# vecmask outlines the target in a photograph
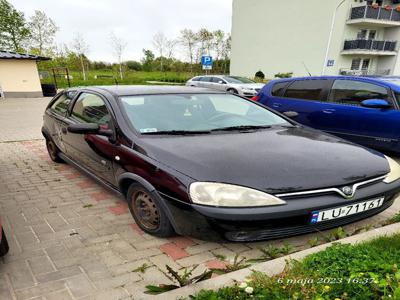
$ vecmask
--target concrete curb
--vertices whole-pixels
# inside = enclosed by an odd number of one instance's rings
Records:
[[[153,295],[144,296],[139,299],[166,300],[187,298],[203,289],[217,289],[231,285],[236,281],[243,281],[254,271],[260,271],[267,274],[269,276],[277,275],[283,271],[287,260],[301,260],[311,254],[319,252],[333,245],[333,243],[328,243],[319,246],[294,253],[290,255],[266,262],[256,264],[244,269],[223,275],[192,285],[155,296]],[[379,237],[392,235],[400,232],[400,223],[396,223],[391,225],[379,228],[363,233],[342,239],[334,242],[335,243],[350,244],[356,244],[371,240]]]

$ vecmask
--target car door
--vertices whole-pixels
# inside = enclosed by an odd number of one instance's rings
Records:
[[[113,169],[113,160],[115,152],[115,145],[110,142],[109,138],[103,136],[90,134],[76,134],[68,132],[68,126],[72,124],[83,123],[94,123],[99,124],[101,129],[110,129],[115,131],[111,107],[105,98],[97,94],[87,92],[83,92],[78,97],[73,104],[67,117],[62,121],[62,138],[66,149],[67,155],[77,163],[99,177],[114,185],[116,184]]]
[[[224,80],[222,78],[213,76],[212,79],[211,84],[212,82],[212,88],[217,90],[226,91],[227,87],[227,82]]]
[[[52,140],[62,152],[65,152],[65,148],[62,140],[61,125],[62,122],[65,118],[70,104],[74,95],[70,92],[64,91],[57,96],[49,105],[46,110],[44,117],[44,123],[46,127],[45,129],[50,136]]]
[[[211,83],[212,77],[208,76],[205,76],[201,78],[199,82],[199,87],[207,88],[211,88]]]
[[[334,82],[328,99],[331,104],[332,113],[326,119],[327,126],[326,130],[332,133],[361,144],[375,148],[393,150],[398,147],[399,143],[400,121],[400,113],[394,100],[392,91],[383,84],[353,79],[339,79]],[[393,106],[388,109],[362,107],[361,102],[369,99],[383,99],[387,101]]]
[[[329,105],[327,102],[327,97],[333,81],[328,79],[300,79],[289,82],[282,82],[273,87],[271,91],[271,97],[268,98],[266,105],[282,113],[292,111],[290,112],[295,112],[299,115],[293,119],[307,126],[313,127],[318,129],[322,129],[320,119],[324,118],[325,114],[329,114]]]

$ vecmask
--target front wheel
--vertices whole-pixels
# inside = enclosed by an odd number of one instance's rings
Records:
[[[158,199],[155,197],[140,184],[134,183],[129,188],[127,195],[128,206],[133,217],[137,225],[144,231],[152,235],[163,238],[173,236],[175,233],[173,228],[165,212],[163,211],[162,206]]]
[[[238,91],[235,89],[228,89],[227,91],[232,94],[238,94]]]

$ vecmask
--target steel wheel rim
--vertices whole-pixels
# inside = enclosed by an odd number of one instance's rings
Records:
[[[157,206],[156,205],[153,200],[149,194],[143,191],[138,191],[132,195],[132,208],[135,214],[142,226],[151,231],[158,229],[160,222],[160,218]]]

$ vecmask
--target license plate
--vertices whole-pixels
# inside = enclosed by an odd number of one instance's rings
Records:
[[[311,224],[314,224],[322,222],[341,218],[360,213],[378,208],[382,206],[384,202],[384,197],[379,198],[371,200],[340,207],[322,211],[318,211],[312,212]]]

